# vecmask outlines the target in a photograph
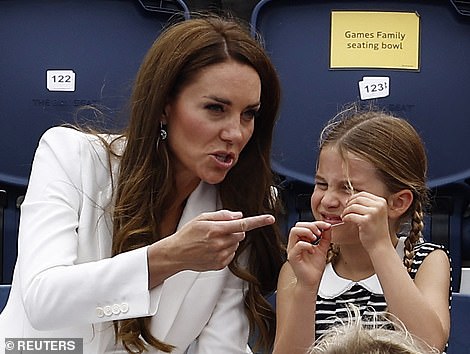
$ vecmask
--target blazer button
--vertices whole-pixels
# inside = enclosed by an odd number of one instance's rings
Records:
[[[104,312],[102,307],[97,307],[96,310],[96,314],[98,318],[102,318],[104,316]]]
[[[105,315],[107,316],[111,316],[113,312],[112,313],[112,309],[111,306],[107,305],[108,306],[105,306],[103,310]]]
[[[129,309],[128,303],[122,303],[120,306],[121,312],[123,313],[127,313]]]
[[[114,304],[112,307],[112,313],[115,315],[119,315],[121,313],[121,309],[119,305],[118,304]]]

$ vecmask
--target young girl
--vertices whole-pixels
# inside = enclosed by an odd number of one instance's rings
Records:
[[[346,303],[358,306],[361,315],[367,322],[368,314],[388,312],[401,321],[412,335],[421,339],[430,346],[443,350],[448,340],[450,323],[449,300],[450,278],[450,264],[447,254],[442,247],[422,241],[423,215],[427,205],[426,172],[426,157],[422,141],[411,125],[404,120],[374,110],[362,111],[353,108],[339,116],[327,125],[320,138],[320,150],[315,179],[315,186],[311,199],[311,206],[316,222],[299,222],[291,229],[288,245],[288,260],[282,268],[278,283],[277,302],[277,329],[274,353],[305,353],[318,336],[334,325],[334,317],[347,317]],[[406,236],[401,236],[406,228]]]

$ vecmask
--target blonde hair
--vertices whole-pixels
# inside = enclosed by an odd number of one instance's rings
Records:
[[[307,354],[341,354],[345,353],[352,354],[416,354],[441,353],[438,350],[430,347],[420,340],[409,333],[401,322],[397,318],[393,321],[389,319],[384,315],[380,315],[375,312],[370,322],[364,322],[360,315],[359,309],[353,305],[347,306],[348,316],[346,319],[338,319],[340,324],[332,327],[317,340],[308,351]],[[396,329],[390,329],[392,325]]]
[[[426,186],[427,160],[423,142],[413,126],[404,119],[396,117],[391,114],[371,106],[366,108],[353,104],[339,114],[328,123],[321,133],[319,145],[320,152],[326,146],[336,146],[344,158],[348,152],[352,153],[373,164],[376,168],[381,178],[392,194],[404,189],[410,190],[413,194],[413,202],[400,221],[402,226],[410,222],[410,228],[405,243],[404,265],[410,273],[414,254],[412,249],[422,238],[422,231],[424,227],[424,214],[429,202],[428,190]],[[339,253],[338,246],[332,245],[328,257],[329,262]]]

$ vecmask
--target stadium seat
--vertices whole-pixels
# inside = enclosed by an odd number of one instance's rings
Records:
[[[449,343],[449,347],[446,354],[465,354],[469,353],[470,343],[470,338],[468,334],[468,316],[470,313],[470,295],[467,294],[453,293],[452,297],[451,324],[451,329]]]
[[[443,245],[448,249],[451,256],[452,270],[452,287],[455,292],[459,292],[461,287],[461,271],[463,266],[470,266],[470,231],[467,225],[469,221],[470,193],[470,185],[464,181],[459,183],[452,183],[448,185],[436,187],[431,190],[431,209],[425,221],[424,235],[425,239],[435,243]]]
[[[7,194],[5,190],[0,190],[0,264],[3,264],[3,246],[4,242],[3,238],[4,222],[4,211],[7,206]],[[0,285],[2,282],[2,274],[0,271]]]
[[[8,299],[9,294],[10,290],[10,285],[2,284],[0,284],[0,313],[1,313]]]
[[[454,264],[453,289],[459,291],[462,253],[470,250],[459,247],[462,237],[462,218],[468,206],[467,192],[470,173],[470,144],[468,122],[470,115],[470,107],[467,103],[470,90],[470,66],[466,64],[470,55],[470,12],[464,2],[450,1],[369,1],[261,0],[254,9],[251,20],[253,31],[260,34],[280,76],[283,92],[283,101],[273,140],[273,170],[283,178],[282,188],[287,210],[286,232],[299,218],[310,219],[308,195],[313,189],[313,178],[318,151],[317,144],[321,129],[329,119],[333,118],[344,105],[353,102],[373,103],[409,120],[416,128],[424,140],[429,160],[428,185],[433,191],[435,209],[431,211],[432,224],[426,230],[426,238],[432,241],[441,240],[449,246]],[[330,50],[331,14],[333,10],[406,12],[418,14],[420,23],[419,70],[407,70],[372,68],[352,68],[339,70],[330,68]],[[365,77],[389,77],[390,93],[386,97],[360,101],[359,83]],[[447,224],[441,225],[444,209]],[[466,253],[463,257],[470,258],[470,254]]]
[[[2,125],[2,137],[0,141],[0,189],[6,191],[7,205],[4,210],[3,257],[0,272],[4,284],[11,281],[13,267],[16,257],[16,245],[20,203],[26,189],[33,155],[40,137],[49,127],[65,123],[82,123],[92,120],[111,130],[119,130],[126,122],[126,106],[133,80],[144,54],[167,23],[189,18],[188,8],[182,0],[153,1],[149,0],[108,1],[92,0],[51,1],[15,0],[0,1],[0,45],[3,50],[0,59],[0,121]],[[84,111],[79,110],[89,105],[102,109],[105,118],[97,122],[92,110]]]
[[[457,12],[450,2],[436,1],[365,1],[261,0],[254,9],[252,17],[253,30],[259,32],[265,41],[266,47],[280,75],[283,91],[283,101],[280,117],[274,139],[274,167],[279,174],[311,185],[317,153],[317,140],[324,124],[335,115],[344,104],[359,100],[358,82],[365,76],[385,76],[390,78],[390,96],[374,100],[376,104],[402,116],[415,125],[425,141],[429,157],[429,186],[433,187],[460,181],[470,176],[470,166],[469,159],[455,157],[470,150],[470,141],[465,124],[470,114],[466,93],[470,91],[470,68],[466,63],[466,58],[470,57],[470,16],[465,16]],[[418,13],[421,20],[420,70],[416,71],[377,69],[361,69],[333,70],[329,69],[331,10],[348,10],[405,11]],[[439,38],[453,38],[440,42]],[[458,83],[460,89],[454,90]]]

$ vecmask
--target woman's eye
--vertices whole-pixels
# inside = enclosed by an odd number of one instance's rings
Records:
[[[315,182],[315,188],[322,190],[326,190],[328,187],[327,183],[321,182]]]
[[[218,112],[224,112],[224,106],[220,104],[209,104],[205,106],[205,108],[211,111]]]
[[[242,115],[244,119],[249,120],[255,119],[258,113],[258,110],[252,109],[253,110],[244,111]]]

